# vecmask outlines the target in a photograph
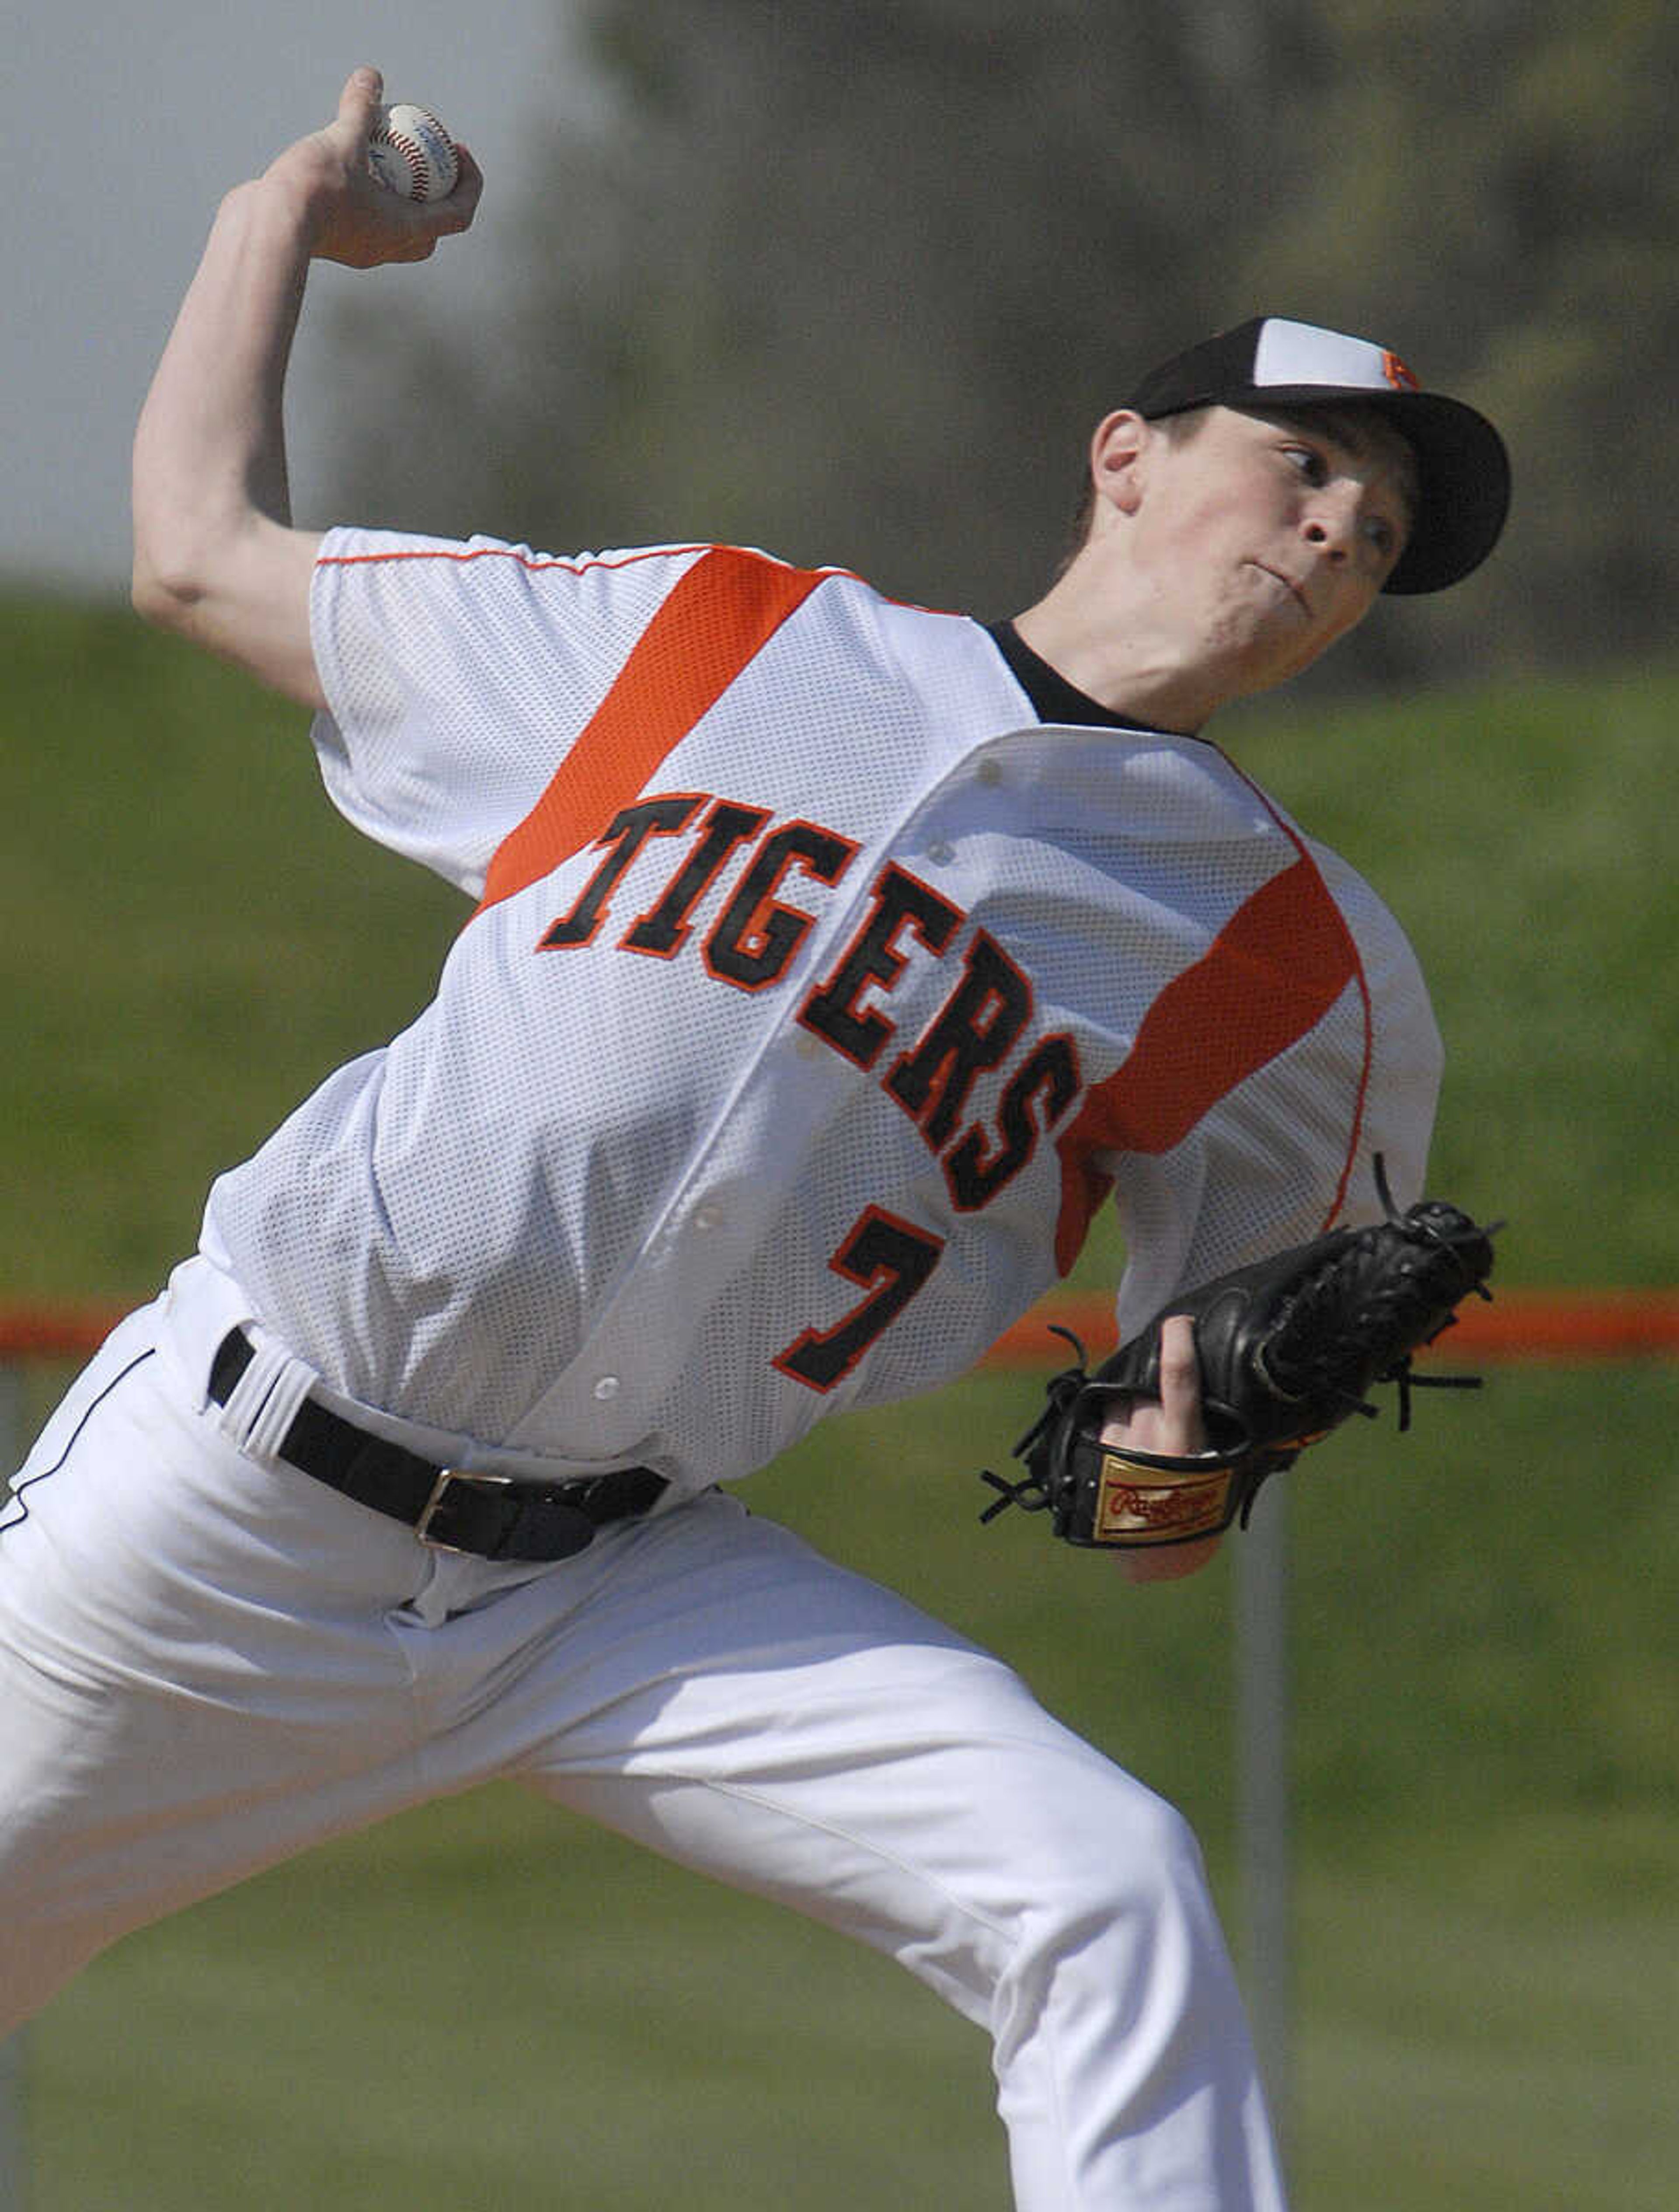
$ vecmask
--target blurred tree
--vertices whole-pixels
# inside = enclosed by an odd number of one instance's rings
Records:
[[[1025,603],[1059,554],[1088,428],[1134,374],[1180,343],[1262,309],[1367,331],[1400,348],[1427,380],[1472,391],[1506,426],[1516,454],[1518,504],[1506,554],[1471,585],[1425,611],[1397,605],[1333,657],[1330,684],[1663,648],[1679,543],[1672,521],[1679,440],[1650,402],[1679,307],[1664,93],[1679,77],[1679,15],[1658,0],[1131,0],[1122,9],[1054,0],[1029,11],[998,0],[585,0],[579,42],[599,94],[558,128],[528,201],[518,298],[470,349],[430,337],[425,410],[346,396],[363,514],[428,455],[421,526],[485,527],[559,549],[684,536],[733,538],[863,570],[894,593],[993,613]],[[438,391],[454,393],[452,444],[438,441]]]
[[[1035,591],[1057,556],[1077,491],[1086,434],[1125,379],[1226,311],[1241,234],[1226,216],[1304,180],[1285,118],[1308,57],[1310,7],[1213,0],[1140,0],[1111,11],[1067,0],[1025,10],[1000,0],[852,0],[786,8],[768,0],[593,0],[584,18],[603,96],[590,123],[556,138],[530,201],[527,283],[492,352],[525,372],[488,410],[468,396],[485,374],[482,358],[457,363],[464,441],[487,419],[502,423],[500,453],[446,489],[499,528],[569,545],[688,535],[743,537],[791,556],[852,565],[905,595],[1003,611]],[[385,456],[374,447],[363,482],[375,489]]]
[[[1481,578],[1402,628],[1430,629],[1441,662],[1553,666],[1668,651],[1679,561],[1679,434],[1660,398],[1662,369],[1679,337],[1679,185],[1670,154],[1670,98],[1679,78],[1679,13],[1664,0],[1344,0],[1321,13],[1310,185],[1249,233],[1242,275],[1255,296],[1313,302],[1321,319],[1392,336],[1427,381],[1464,384],[1500,422],[1513,450],[1517,498],[1506,545]]]

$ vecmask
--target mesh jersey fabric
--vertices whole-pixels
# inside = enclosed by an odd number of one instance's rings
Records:
[[[313,732],[328,791],[350,822],[479,902],[447,956],[432,1005],[392,1043],[342,1068],[210,1193],[201,1247],[270,1328],[342,1397],[459,1438],[476,1464],[499,1448],[569,1469],[642,1462],[694,1489],[763,1465],[827,1412],[922,1392],[960,1374],[1066,1269],[1100,1206],[1116,1204],[1126,1240],[1122,1332],[1183,1285],[1374,1207],[1369,1158],[1383,1151],[1401,1200],[1419,1189],[1439,1075],[1439,1043],[1416,964],[1396,921],[1361,878],[1202,739],[1042,723],[989,636],[968,617],[900,605],[846,572],[800,570],[743,549],[683,545],[555,558],[510,544],[338,530],[324,541],[312,603],[316,657],[330,708]]]

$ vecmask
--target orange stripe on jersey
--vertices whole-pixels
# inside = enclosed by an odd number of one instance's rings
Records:
[[[1222,1097],[1312,1029],[1350,981],[1361,980],[1355,945],[1316,867],[1304,856],[1274,877],[1236,912],[1203,957],[1169,982],[1150,1004],[1126,1060],[1112,1075],[1090,1089],[1074,1121],[1057,1141],[1062,1164],[1062,1200],[1055,1245],[1058,1267],[1064,1274],[1071,1266],[1113,1181],[1094,1158],[1104,1152],[1163,1152],[1179,1142]],[[1361,1121],[1368,1059],[1368,1024],[1353,1127]]]
[[[541,878],[598,836],[797,608],[833,571],[802,571],[743,550],[712,547],[684,573],[644,631],[596,712],[580,733],[531,811],[502,842],[489,865],[480,912]]]

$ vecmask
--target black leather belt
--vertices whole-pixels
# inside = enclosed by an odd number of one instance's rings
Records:
[[[574,1556],[587,1547],[599,1528],[649,1510],[669,1486],[664,1478],[641,1466],[559,1483],[449,1469],[370,1433],[307,1398],[300,1406],[277,1450],[284,1461],[352,1499],[410,1526],[421,1541],[435,1548],[497,1559],[551,1561]],[[255,1354],[244,1330],[235,1328],[223,1339],[212,1362],[209,1395],[224,1405]]]

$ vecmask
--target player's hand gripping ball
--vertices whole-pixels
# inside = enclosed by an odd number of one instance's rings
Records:
[[[371,135],[368,151],[368,168],[379,183],[399,196],[417,202],[433,202],[448,198],[458,181],[459,166],[454,143],[442,123],[430,111],[412,104],[400,103],[380,107]]]

